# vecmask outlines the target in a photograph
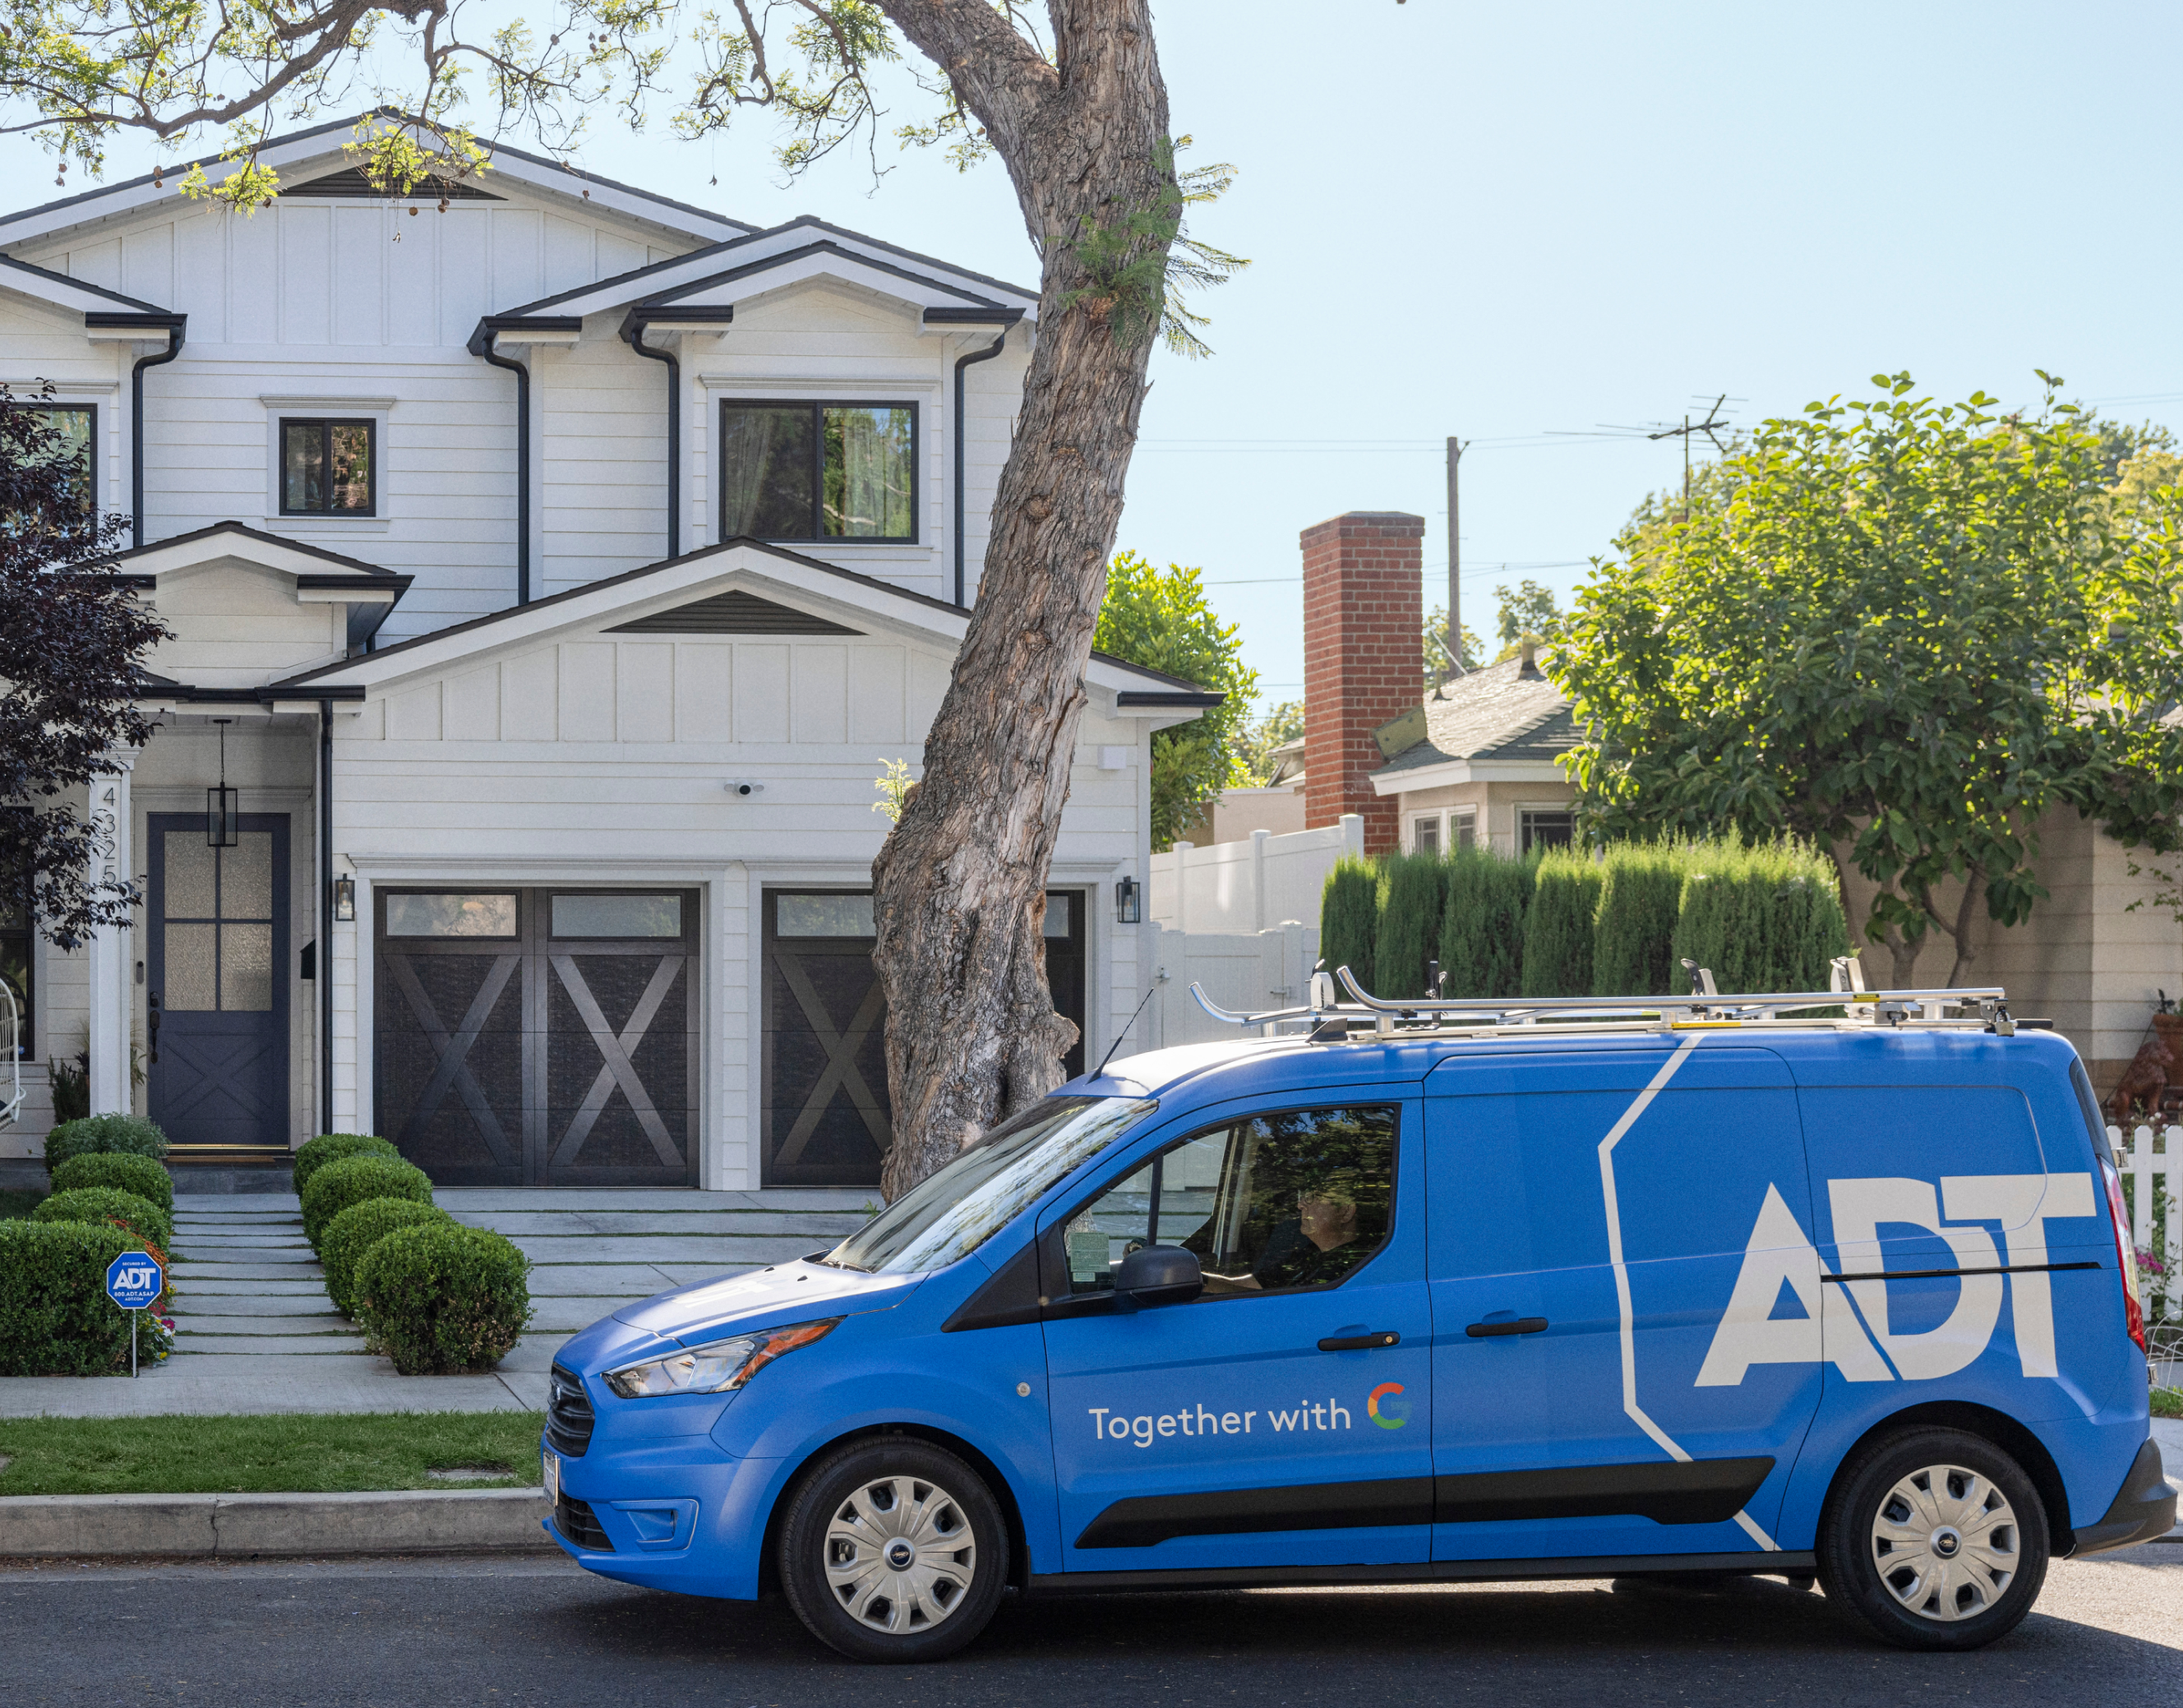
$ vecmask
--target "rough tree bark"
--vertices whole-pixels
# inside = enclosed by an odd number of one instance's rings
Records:
[[[886,1054],[894,1133],[881,1183],[890,1200],[936,1171],[980,1132],[1057,1086],[1076,1028],[1054,1011],[1046,982],[1042,904],[1085,698],[1082,682],[1123,499],[1158,314],[1131,316],[1119,328],[1112,300],[1075,251],[1086,232],[1155,206],[1169,186],[1167,100],[1144,0],[1048,0],[1054,61],[1049,65],[986,0],[879,0],[898,29],[947,73],[1006,164],[1042,265],[1037,337],[1011,452],[999,484],[976,605],[946,695],[925,744],[924,772],[874,866],[877,968],[887,1000]]]

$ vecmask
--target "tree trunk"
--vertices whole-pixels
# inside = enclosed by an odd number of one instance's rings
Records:
[[[949,75],[1007,164],[1042,264],[1040,320],[1014,444],[999,484],[975,608],[947,690],[925,744],[923,775],[875,864],[875,965],[887,999],[886,1049],[894,1128],[881,1185],[890,1201],[946,1164],[977,1133],[1057,1086],[1076,1028],[1054,1011],[1045,976],[1042,901],[1086,696],[1082,686],[1145,388],[1152,329],[1135,325],[1124,340],[1075,248],[1088,222],[1104,225],[1157,203],[1167,180],[1158,161],[1169,120],[1147,7],[1139,0],[1051,0],[1055,64],[1039,59],[986,0],[880,0],[890,18]]]

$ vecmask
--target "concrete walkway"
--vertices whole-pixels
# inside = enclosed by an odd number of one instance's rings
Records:
[[[460,1221],[505,1233],[530,1258],[531,1328],[493,1373],[403,1378],[386,1358],[367,1354],[357,1327],[333,1310],[292,1193],[177,1193],[173,1277],[177,1342],[175,1355],[136,1378],[0,1378],[0,1416],[543,1410],[552,1355],[569,1336],[621,1305],[675,1287],[826,1249],[862,1224],[875,1193],[812,1190],[737,1193],[662,1190],[444,1189],[436,1200]]]

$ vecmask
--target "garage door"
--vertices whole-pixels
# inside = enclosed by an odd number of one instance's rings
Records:
[[[448,1185],[685,1185],[695,1182],[698,1086],[697,899],[696,891],[601,891],[484,887],[380,891],[375,898],[375,1104],[379,1128],[437,1182]]]

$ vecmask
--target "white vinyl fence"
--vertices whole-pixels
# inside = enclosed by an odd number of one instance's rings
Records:
[[[1361,815],[1344,814],[1336,826],[1276,836],[1261,829],[1247,840],[1198,847],[1185,841],[1151,859],[1151,918],[1168,930],[1189,932],[1254,933],[1277,927],[1285,921],[1318,921],[1325,877],[1341,856],[1364,854],[1364,827]]]
[[[1262,1011],[1301,1004],[1307,993],[1309,975],[1318,958],[1319,929],[1291,920],[1264,932],[1229,933],[1158,931],[1153,994],[1139,1032],[1146,1042],[1125,1045],[1125,1050],[1237,1039],[1255,1034],[1213,1020],[1191,996],[1191,982],[1200,983],[1213,1003],[1231,1011]]]
[[[2183,1154],[2183,1127],[2169,1127],[2159,1131],[2141,1124],[2127,1132],[2111,1124],[2106,1130],[2120,1173],[2130,1184],[2134,1245],[2141,1251],[2152,1251],[2165,1268],[2165,1275],[2142,1272],[2141,1279],[2149,1305],[2154,1294],[2164,1295],[2163,1321],[2183,1325],[2183,1179],[2179,1179],[2175,1160]],[[2153,1221],[2157,1176],[2165,1200],[2159,1227]]]

